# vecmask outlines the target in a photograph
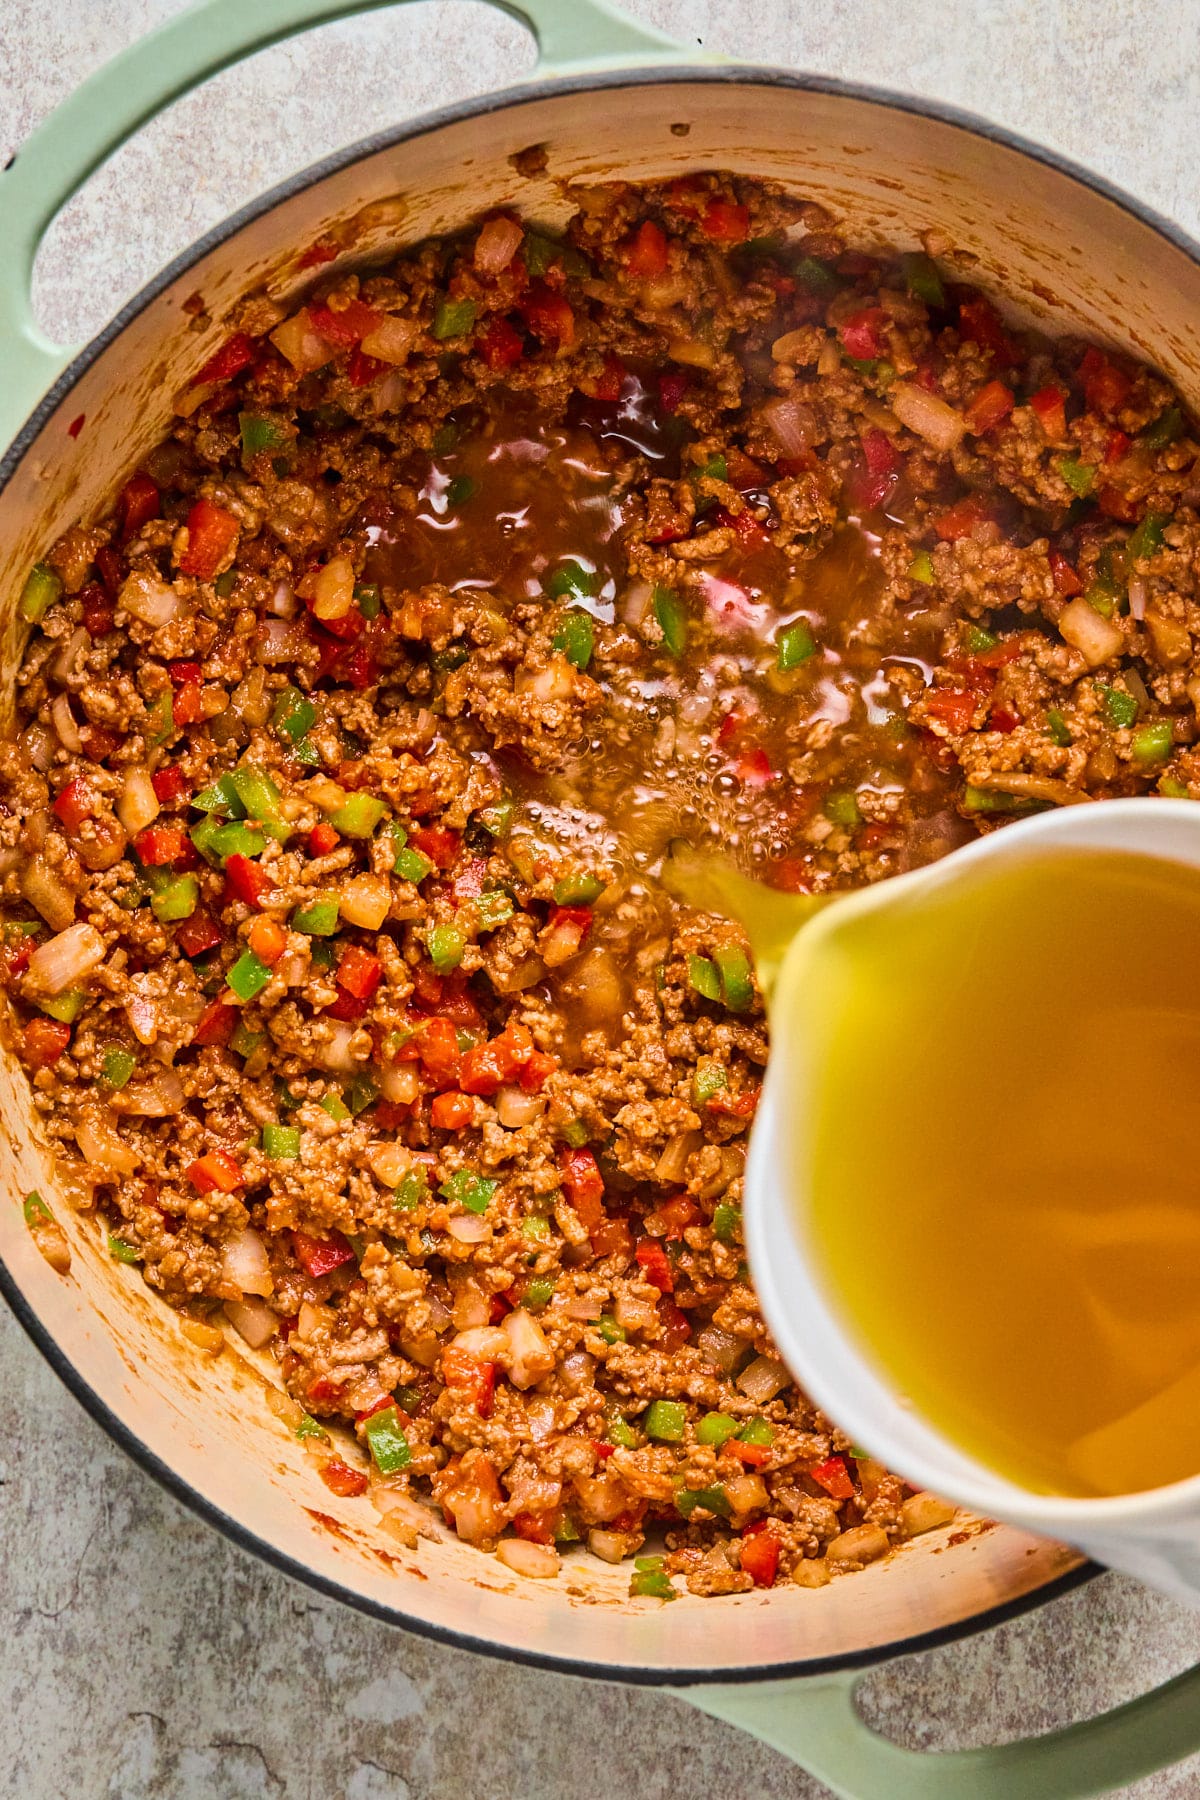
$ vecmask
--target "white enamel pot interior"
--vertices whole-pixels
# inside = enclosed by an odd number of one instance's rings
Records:
[[[715,166],[775,179],[828,206],[854,241],[913,248],[926,228],[942,231],[965,278],[1005,289],[1052,329],[1075,326],[1155,361],[1193,403],[1200,398],[1200,342],[1188,328],[1200,314],[1200,271],[1188,245],[1080,175],[960,118],[932,115],[894,100],[763,72],[654,70],[519,89],[355,149],[230,222],[138,299],[66,374],[0,468],[0,579],[6,707],[20,642],[14,604],[27,568],[71,520],[94,512],[169,423],[172,397],[223,338],[234,303],[254,287],[290,297],[314,278],[298,268],[299,254],[319,236],[336,230],[351,263],[448,228],[501,201],[546,222],[568,216],[571,183],[652,179]],[[215,1362],[192,1347],[137,1274],[104,1255],[94,1223],[72,1214],[38,1138],[23,1074],[6,1051],[0,1058],[0,1107],[9,1127],[0,1148],[0,1253],[5,1294],[59,1374],[112,1435],[188,1504],[298,1577],[400,1624],[472,1646],[587,1673],[687,1684],[858,1665],[983,1625],[1047,1596],[1087,1573],[1077,1553],[1006,1527],[973,1526],[924,1538],[874,1568],[814,1591],[787,1588],[711,1601],[683,1597],[672,1605],[628,1599],[628,1571],[573,1553],[556,1582],[530,1582],[445,1534],[410,1554],[383,1532],[369,1503],[334,1499],[262,1399],[272,1366],[232,1344]],[[72,1272],[62,1279],[41,1258],[23,1226],[20,1199],[33,1187],[45,1194],[72,1241]],[[511,159],[530,145],[546,145],[545,173],[522,178]],[[183,303],[199,292],[214,323],[193,332]]]

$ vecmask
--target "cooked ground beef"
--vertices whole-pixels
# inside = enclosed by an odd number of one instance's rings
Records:
[[[69,1188],[209,1350],[223,1318],[279,1359],[279,1416],[309,1442],[335,1492],[367,1490],[411,1533],[408,1493],[435,1497],[460,1535],[531,1573],[553,1573],[564,1542],[619,1561],[665,1530],[664,1556],[633,1568],[634,1594],[721,1593],[857,1568],[950,1513],[859,1454],[787,1379],[761,1321],[741,1249],[742,1170],[768,1042],[740,931],[675,903],[656,880],[672,837],[719,843],[767,881],[791,890],[849,887],[931,859],[1015,812],[1119,793],[1200,794],[1196,438],[1175,394],[1151,371],[1082,342],[1036,338],[930,260],[849,250],[821,211],[764,186],[709,174],[658,188],[589,190],[561,239],[505,214],[410,252],[381,274],[338,275],[289,318],[262,297],[177,402],[177,422],[98,522],[69,529],[29,577],[19,739],[1,747],[4,962],[15,1039]]]

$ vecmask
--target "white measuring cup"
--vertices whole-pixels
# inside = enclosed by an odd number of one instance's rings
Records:
[[[1117,1497],[1071,1498],[1029,1491],[976,1460],[898,1396],[896,1381],[864,1350],[822,1273],[812,1237],[811,1210],[804,1205],[805,1164],[793,1147],[803,1141],[804,1121],[795,1116],[814,1086],[805,1074],[816,1051],[804,1038],[803,1005],[794,1004],[815,961],[869,918],[876,927],[880,910],[916,907],[937,891],[985,885],[1002,867],[1064,849],[1141,855],[1195,867],[1200,881],[1200,804],[1142,797],[1086,804],[1017,821],[929,866],[827,902],[757,890],[746,917],[771,1015],[772,1049],[747,1161],[744,1218],[749,1261],[764,1314],[783,1360],[814,1401],[848,1434],[909,1481],[983,1514],[1071,1544],[1111,1567],[1133,1574],[1174,1597],[1200,1605],[1200,1475],[1171,1485]],[[738,915],[749,884],[725,868],[685,857],[677,890],[696,903]]]

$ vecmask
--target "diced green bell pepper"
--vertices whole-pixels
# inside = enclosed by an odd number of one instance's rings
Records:
[[[1133,695],[1124,690],[1099,683],[1099,690],[1109,722],[1114,729],[1124,729],[1132,726],[1136,720],[1139,709],[1138,701]]]
[[[272,725],[276,731],[294,745],[298,744],[305,736],[317,719],[317,708],[295,685],[289,685],[277,698],[272,714]]]
[[[497,929],[512,918],[514,909],[512,897],[501,888],[482,892],[473,903],[480,931],[491,931]]]
[[[247,819],[255,820],[266,833],[282,843],[286,841],[292,828],[280,813],[281,794],[275,782],[266,772],[251,765],[243,765],[229,773],[227,779],[243,809]]]
[[[1186,423],[1182,411],[1178,405],[1171,405],[1146,427],[1139,435],[1139,442],[1152,449],[1163,448],[1176,441],[1183,435]]]
[[[902,260],[909,293],[935,308],[940,309],[945,306],[945,291],[941,276],[934,262],[927,254],[914,252],[905,255]]]
[[[107,1246],[109,1254],[114,1260],[124,1264],[131,1265],[141,1261],[141,1252],[133,1245],[124,1238],[109,1232],[107,1239]]]
[[[53,1214],[37,1190],[28,1193],[23,1202],[23,1217],[26,1224],[31,1230],[54,1222]]]
[[[832,791],[826,798],[823,809],[827,818],[834,823],[847,827],[856,826],[862,822],[862,815],[859,805],[856,792],[850,789]]]
[[[177,922],[192,916],[199,901],[199,885],[195,874],[185,873],[174,878],[151,896],[151,909],[158,920],[163,923]]]
[[[581,670],[586,670],[593,654],[594,642],[594,625],[592,617],[586,612],[574,610],[567,614],[554,635],[552,640],[554,648],[561,652],[572,665]]]
[[[429,929],[426,940],[426,946],[435,970],[440,974],[448,973],[459,965],[463,956],[466,941],[464,935],[457,927],[449,925],[436,925]]]
[[[724,1443],[738,1434],[738,1421],[730,1415],[719,1412],[712,1412],[704,1416],[696,1425],[696,1438],[699,1443],[719,1448]]]
[[[247,948],[228,971],[227,982],[232,992],[242,1001],[250,1001],[267,986],[271,978],[270,968],[252,951]]]
[[[266,1033],[253,1031],[240,1017],[230,1038],[230,1048],[247,1061],[264,1047],[268,1040]]]
[[[364,793],[353,793],[330,817],[329,823],[343,835],[363,839],[370,838],[388,811],[387,803],[375,796]]]
[[[684,1438],[686,1422],[686,1409],[684,1403],[664,1400],[655,1400],[648,1407],[642,1421],[644,1431],[649,1438],[665,1442],[679,1442]]]
[[[295,1160],[300,1156],[301,1132],[299,1127],[268,1123],[262,1127],[262,1148],[265,1156],[272,1161]]]
[[[612,1408],[608,1415],[606,1434],[609,1442],[618,1448],[635,1449],[638,1443],[637,1435],[619,1410]]]
[[[86,993],[81,989],[69,989],[54,996],[48,997],[39,1002],[40,1011],[59,1022],[71,1024],[77,1019],[86,1001]]]
[[[662,632],[663,645],[669,654],[675,657],[682,655],[686,647],[688,634],[686,613],[679,597],[672,589],[660,586],[654,588],[652,604],[655,618]]]
[[[914,555],[907,572],[909,578],[923,585],[930,585],[934,584],[935,574],[934,567],[931,555],[928,550],[921,550]]]
[[[751,965],[745,952],[734,947],[720,946],[714,952],[714,961],[720,976],[723,1003],[730,1011],[739,1012],[749,1009],[754,999],[754,989]]]
[[[212,865],[222,865],[228,856],[237,854],[252,858],[262,854],[266,846],[266,835],[251,825],[235,820],[221,821],[217,815],[210,813],[190,831],[191,840],[197,851]]]
[[[405,1173],[393,1194],[393,1207],[400,1211],[415,1211],[428,1197],[428,1179],[423,1165],[416,1165]]]
[[[1164,720],[1145,724],[1135,731],[1131,744],[1132,753],[1135,759],[1145,764],[1165,760],[1171,753],[1174,743],[1174,734],[1170,722]]]
[[[785,672],[800,665],[815,655],[817,648],[816,641],[807,622],[801,620],[794,623],[783,630],[777,639],[776,669]]]
[[[444,298],[436,306],[432,327],[432,335],[440,342],[465,335],[472,330],[476,319],[477,307],[475,301],[469,299],[459,300]]]
[[[364,1428],[371,1455],[380,1474],[389,1475],[407,1467],[411,1461],[411,1448],[401,1424],[398,1410],[394,1404],[375,1413],[366,1420]]]
[[[1072,737],[1064,716],[1060,710],[1052,707],[1047,709],[1046,718],[1048,734],[1054,743],[1061,747],[1067,747],[1073,742]]]
[[[102,1063],[102,1077],[106,1084],[113,1089],[123,1088],[131,1078],[137,1065],[137,1058],[127,1050],[117,1048],[105,1053]]]
[[[340,1123],[348,1120],[351,1116],[350,1112],[341,1096],[335,1093],[327,1093],[319,1102],[320,1107],[336,1122]]]
[[[728,1084],[726,1072],[721,1065],[714,1063],[706,1063],[697,1067],[692,1079],[692,1099],[696,1106],[706,1105],[717,1093],[727,1088]]]
[[[776,1434],[774,1428],[763,1417],[755,1415],[738,1433],[739,1441],[759,1446],[769,1446],[774,1442]]]
[[[692,988],[703,997],[712,1001],[719,1001],[721,997],[720,976],[715,963],[709,959],[692,953],[688,958],[688,967],[689,981]]]
[[[576,906],[591,905],[600,897],[605,885],[597,875],[579,871],[564,877],[555,882],[553,888],[553,898],[556,904],[562,906]]]
[[[675,1494],[675,1507],[684,1519],[690,1519],[695,1509],[702,1508],[711,1513],[725,1517],[731,1516],[731,1505],[723,1485],[718,1483],[698,1491],[680,1487]]]
[[[612,1345],[627,1341],[627,1332],[617,1321],[613,1315],[603,1314],[595,1321],[594,1328],[605,1343]]]
[[[552,1300],[556,1286],[554,1278],[534,1278],[526,1284],[522,1300],[523,1307],[533,1312],[541,1311]]]
[[[1126,554],[1130,560],[1137,561],[1148,557],[1164,546],[1164,528],[1171,522],[1172,514],[1157,512],[1148,512],[1131,533],[1126,545]]]
[[[715,1208],[712,1221],[713,1235],[720,1241],[726,1243],[734,1242],[740,1233],[742,1220],[741,1208],[729,1203],[721,1203]]]
[[[1057,470],[1066,484],[1077,497],[1085,498],[1092,492],[1096,477],[1096,467],[1071,456],[1063,456],[1057,460]]]
[[[808,292],[824,298],[830,298],[842,288],[842,281],[833,268],[826,262],[811,255],[805,255],[796,259],[791,265],[795,278]]]
[[[478,483],[468,474],[459,474],[450,481],[446,490],[446,500],[450,506],[455,507],[465,504],[478,492]]]
[[[481,1214],[486,1211],[498,1185],[498,1179],[483,1176],[468,1168],[460,1168],[439,1185],[438,1192],[446,1199],[459,1204],[474,1214]]]
[[[636,1568],[631,1576],[629,1593],[631,1597],[650,1597],[665,1600],[671,1600],[680,1597],[663,1568],[640,1570]]]
[[[243,450],[248,455],[283,449],[287,442],[287,433],[279,422],[269,417],[242,411],[238,416]]]
[[[19,603],[19,614],[25,622],[33,624],[39,623],[47,611],[62,596],[63,586],[59,577],[47,564],[39,562],[33,566],[24,584]]]
[[[290,924],[292,928],[308,936],[325,938],[336,934],[339,924],[339,899],[335,896],[318,896],[307,905],[297,908],[291,917]]]
[[[357,1116],[378,1099],[380,1090],[377,1082],[372,1075],[364,1071],[358,1071],[344,1089],[344,1094],[348,1108],[353,1116]]]

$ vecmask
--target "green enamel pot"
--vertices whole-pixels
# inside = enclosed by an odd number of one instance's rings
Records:
[[[0,641],[8,706],[22,638],[15,605],[27,569],[71,520],[96,512],[172,419],[172,399],[227,333],[237,301],[256,288],[289,300],[314,279],[300,258],[315,239],[333,235],[351,266],[503,203],[548,222],[567,217],[571,182],[656,179],[714,166],[779,180],[828,206],[854,238],[913,248],[919,232],[936,227],[982,283],[1001,286],[1050,327],[1064,320],[1153,360],[1194,404],[1200,400],[1200,251],[1164,220],[1044,151],[943,108],[835,82],[705,59],[624,18],[605,0],[511,0],[502,8],[534,31],[542,57],[533,82],[405,125],[333,157],[229,220],[163,273],[85,349],[51,346],[33,323],[28,289],[36,248],[55,213],[104,158],[157,111],[225,66],[295,32],[380,5],[379,0],[205,0],[140,42],[83,85],[30,138],[0,177],[0,445]],[[22,1071],[0,1051],[0,1104],[8,1129],[0,1150],[0,1281],[10,1304],[59,1375],[106,1430],[184,1503],[293,1576],[384,1619],[450,1643],[566,1672],[659,1686],[757,1735],[854,1800],[1006,1800],[1099,1794],[1200,1749],[1200,1670],[1114,1712],[1029,1743],[930,1757],[898,1749],[867,1730],[855,1710],[854,1689],[863,1668],[985,1628],[1061,1593],[1096,1571],[1072,1548],[969,1520],[919,1539],[872,1569],[813,1591],[790,1587],[714,1600],[630,1600],[627,1572],[579,1554],[553,1582],[526,1581],[444,1532],[407,1552],[363,1503],[336,1501],[262,1401],[272,1365],[241,1349],[203,1360],[136,1274],[103,1255],[92,1224],[71,1210],[37,1129]],[[39,1255],[22,1223],[20,1199],[35,1187],[46,1197],[71,1238],[72,1271],[60,1277]],[[209,323],[197,333],[182,304],[199,292]],[[543,145],[540,173],[519,174],[513,158]]]

